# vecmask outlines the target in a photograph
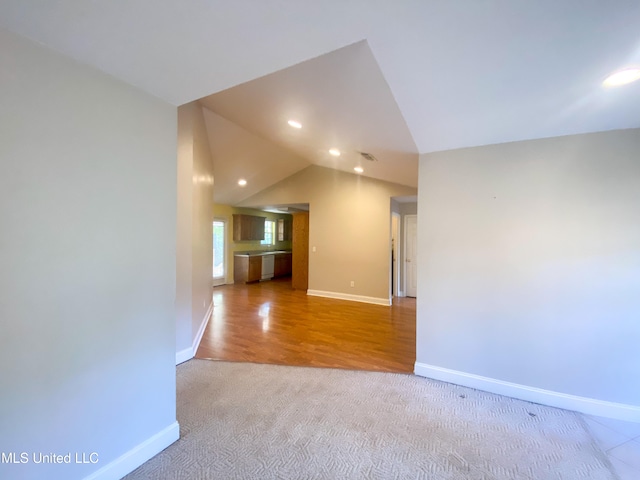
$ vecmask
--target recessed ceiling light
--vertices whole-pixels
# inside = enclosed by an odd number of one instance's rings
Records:
[[[238,181],[238,185],[241,186],[245,186],[247,185],[247,181],[244,179],[239,179]]]
[[[354,171],[358,173],[363,173],[364,171],[364,169],[362,167],[358,166],[356,167],[354,167]]]
[[[615,72],[607,77],[603,82],[603,86],[608,87],[613,87],[620,86],[636,81],[640,79],[640,68],[629,68]]]
[[[287,123],[292,127],[298,129],[302,128],[302,125],[298,122],[294,120],[289,120]]]
[[[333,148],[329,150],[329,153],[333,156],[340,156],[341,154],[341,152],[337,149]]]

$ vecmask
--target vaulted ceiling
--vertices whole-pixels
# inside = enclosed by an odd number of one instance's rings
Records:
[[[636,0],[539,0],[521,3],[510,0],[322,0],[182,0],[117,0],[88,2],[84,0],[3,0],[0,4],[0,25],[136,86],[177,106],[203,97],[202,103],[225,119],[291,153],[301,161],[349,170],[358,159],[357,152],[370,150],[380,160],[368,174],[410,185],[418,153],[545,137],[615,129],[640,127],[640,82],[617,89],[602,89],[601,82],[606,75],[624,66],[640,64],[640,3]],[[283,121],[296,115],[304,126],[298,133],[287,130]],[[325,152],[334,146],[344,152],[339,164]]]
[[[361,167],[363,175],[399,184],[417,187],[418,151],[395,100],[366,42],[362,41],[201,99],[207,124],[217,186],[215,193],[217,202],[234,204],[252,194],[312,164],[345,171],[354,174],[354,168]],[[287,123],[292,119],[301,123],[303,128],[294,128]],[[239,189],[237,182],[241,177],[247,180],[247,186]],[[336,149],[340,155],[331,155],[331,149]]]

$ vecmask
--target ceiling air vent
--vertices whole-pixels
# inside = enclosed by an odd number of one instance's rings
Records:
[[[359,152],[362,157],[367,160],[372,162],[377,161],[377,158],[371,154],[366,152]]]

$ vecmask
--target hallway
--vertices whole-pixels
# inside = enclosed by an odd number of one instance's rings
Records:
[[[415,355],[416,300],[412,298],[395,298],[391,307],[309,296],[305,292],[292,290],[290,278],[247,285],[226,285],[215,288],[213,294],[214,306],[213,313],[196,354],[196,358],[231,361],[300,366],[324,367],[387,372],[413,373]]]

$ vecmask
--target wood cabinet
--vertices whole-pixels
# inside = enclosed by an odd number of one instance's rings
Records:
[[[293,214],[293,231],[292,246],[293,250],[292,267],[292,289],[301,290],[307,291],[308,287],[309,242],[309,212],[301,212]]]
[[[254,255],[234,255],[234,283],[248,283],[260,281],[262,278],[263,258],[266,256],[253,254]],[[274,260],[273,278],[291,275],[292,271],[292,253],[285,252],[281,253],[273,253],[267,254]],[[266,278],[272,278],[270,273]]]
[[[262,272],[262,256],[234,256],[234,283],[247,283],[260,281]]]
[[[274,261],[274,278],[291,275],[292,269],[292,253],[276,253]]]
[[[258,216],[241,214],[233,214],[233,242],[244,241],[249,241],[264,240],[265,221],[267,217],[262,217]]]
[[[292,229],[293,231],[292,222],[292,218],[285,218],[287,219],[279,218],[277,224],[277,241],[292,241]]]

